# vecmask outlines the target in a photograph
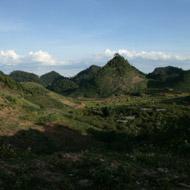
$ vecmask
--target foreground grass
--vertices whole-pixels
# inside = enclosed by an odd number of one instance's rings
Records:
[[[136,149],[132,152],[128,153],[120,153],[102,150],[88,150],[72,153],[58,152],[51,155],[42,156],[30,155],[30,153],[26,154],[21,157],[14,158],[7,160],[2,160],[0,170],[1,188],[6,190],[11,189],[59,189],[91,189],[95,190],[102,189],[146,189],[184,189],[188,188],[189,180],[189,175],[190,161],[188,158],[176,156],[169,154],[165,154],[150,152],[145,153]]]

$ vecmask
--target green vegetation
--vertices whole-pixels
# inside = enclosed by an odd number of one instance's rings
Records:
[[[171,80],[177,77],[184,72],[183,71],[183,70],[179,68],[170,66],[166,67],[164,67],[156,68],[153,72],[148,74],[147,77],[147,78],[152,79],[159,81],[166,82],[167,80]]]
[[[13,71],[9,76],[14,80],[17,82],[32,82],[41,83],[39,76],[38,76],[35,74],[22,71]]]
[[[6,75],[1,71],[0,71],[0,75]]]
[[[151,79],[148,84],[148,87],[151,88],[163,89],[167,89],[174,90],[180,92],[190,92],[190,71],[184,71],[181,69],[174,67],[169,66],[169,67],[162,68],[158,68],[156,69],[151,73],[147,75],[147,78]]]
[[[115,57],[104,66],[101,70],[95,77],[94,81],[98,91],[98,94],[100,94],[100,97],[107,97],[113,95],[118,95],[130,93],[139,92],[146,88],[146,77],[135,68],[128,63],[129,62],[119,55],[115,55]]]
[[[72,79],[75,81],[79,84],[79,88],[77,88],[68,95],[72,96],[77,97],[79,96],[88,97],[108,97],[114,95],[118,96],[118,95],[130,93],[134,93],[143,91],[146,87],[147,80],[143,74],[135,68],[129,64],[127,60],[125,60],[122,56],[118,55],[114,55],[116,56],[103,67],[101,68],[95,67],[93,66],[86,70],[80,73],[75,77]]]
[[[88,68],[82,71],[72,78],[73,81],[77,83],[80,87],[84,85],[93,78],[96,73],[98,73],[99,70],[100,72],[101,67],[94,65],[93,65]]]
[[[51,87],[51,86],[55,80],[56,80],[61,77],[62,77],[60,74],[54,71],[52,71],[50,72],[45,74],[40,77],[42,84],[46,87]]]
[[[10,78],[7,76],[3,74],[0,74],[0,89],[2,89],[2,91],[8,89],[13,91],[17,91],[15,92],[20,93],[27,92],[28,90],[26,89],[20,84],[14,81]]]
[[[175,89],[179,90],[177,91],[186,92],[190,92],[190,71],[184,71],[183,74],[182,74],[174,80],[173,84],[172,85],[174,88]]]
[[[60,78],[57,80],[55,80],[50,88],[52,90],[58,93],[65,94],[67,94],[72,91],[76,89],[77,87],[78,89],[78,85],[74,82],[67,78],[63,77],[61,78]]]

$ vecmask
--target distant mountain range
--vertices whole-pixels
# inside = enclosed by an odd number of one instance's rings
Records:
[[[8,76],[12,79],[17,82],[35,82],[42,85],[47,88],[58,93],[68,96],[79,97],[79,96],[86,97],[102,97],[117,96],[123,94],[137,94],[156,89],[170,89],[180,92],[190,92],[190,71],[185,71],[179,68],[170,66],[164,67],[156,68],[153,72],[146,75],[133,66],[126,60],[118,54],[116,54],[113,59],[108,62],[105,66],[101,67],[93,65],[77,74],[77,75],[71,78],[65,77],[54,71],[45,74],[40,77],[32,73],[21,71],[14,71]],[[2,71],[0,74],[3,75]]]

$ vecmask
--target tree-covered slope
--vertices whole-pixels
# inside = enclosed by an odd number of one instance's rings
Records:
[[[169,66],[167,67],[162,67],[156,68],[153,72],[148,74],[147,77],[147,78],[156,80],[164,82],[168,80],[170,80],[178,76],[183,73],[183,70],[180,68]]]
[[[88,68],[82,71],[72,78],[72,80],[81,86],[85,84],[87,82],[93,78],[96,73],[101,70],[101,67],[94,65],[93,65]]]
[[[64,77],[61,77],[59,78],[53,82],[50,88],[52,90],[58,93],[60,93],[66,95],[70,94],[70,92],[76,89],[77,87],[78,89],[78,84],[68,78]]]
[[[104,97],[116,94],[119,95],[119,94],[123,94],[135,92],[138,92],[146,88],[146,79],[144,75],[134,67],[129,64],[127,60],[126,60],[121,56],[117,54],[114,58],[105,65],[95,77],[94,81],[96,86],[97,86],[98,94],[99,94],[103,97]]]
[[[151,73],[147,75],[147,78],[150,79],[149,82],[148,87],[151,88],[161,88],[159,89],[167,88],[171,88],[180,92],[190,92],[190,71],[185,71],[181,69],[176,67],[168,66],[169,67],[165,67],[157,68]]]
[[[15,93],[19,93],[28,92],[27,89],[26,89],[19,83],[13,80],[8,76],[7,76],[2,73],[0,73],[0,86],[1,92],[8,91],[14,91]]]
[[[9,76],[14,80],[17,82],[35,82],[41,84],[41,80],[40,80],[39,76],[33,73],[26,72],[22,71],[14,71],[12,72],[11,72]]]
[[[60,74],[54,71],[52,71],[50,72],[45,74],[40,77],[42,84],[46,87],[48,87],[52,85],[54,81],[63,76],[60,75]]]
[[[177,90],[183,92],[190,92],[190,71],[184,71],[184,72],[177,77],[176,77],[171,86],[172,87]]]
[[[82,85],[81,84],[80,89],[78,89],[71,94],[72,95],[76,96],[97,97],[107,97],[113,95],[117,95],[129,93],[137,92],[141,91],[146,88],[146,86],[147,80],[143,74],[134,67],[129,64],[128,61],[118,54],[116,54],[114,58],[108,62],[105,66],[100,69],[88,80]]]

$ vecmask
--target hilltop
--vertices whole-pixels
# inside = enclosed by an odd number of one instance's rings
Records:
[[[54,71],[52,71],[50,72],[45,74],[41,76],[40,77],[41,82],[45,87],[49,87],[52,86],[53,82],[58,79],[62,77],[63,76],[58,73]]]
[[[168,88],[175,90],[179,92],[190,92],[190,71],[185,71],[181,69],[176,67],[169,66],[167,67],[156,68],[153,72],[148,74],[147,77],[149,80],[148,87],[150,88],[154,88],[163,89],[165,88],[170,89]]]
[[[41,83],[39,76],[33,73],[31,73],[23,71],[14,71],[10,73],[9,76],[11,78],[17,82],[32,82]]]
[[[129,64],[127,60],[126,60],[121,56],[117,54],[113,59],[108,62],[105,66],[101,68],[96,66],[92,66],[85,70],[81,72],[73,78],[70,79],[79,85],[77,89],[77,85],[67,95],[77,97],[77,96],[92,97],[108,97],[114,95],[119,95],[123,94],[139,92],[145,89],[146,88],[147,80],[144,74],[139,71],[134,67]]]
[[[86,82],[90,81],[94,76],[96,74],[101,70],[101,67],[94,65],[93,65],[88,68],[80,72],[75,76],[72,78],[70,79],[73,81],[77,83],[80,87],[86,84]]]
[[[126,60],[121,56],[120,55],[116,54],[114,58],[107,63],[97,74],[94,78],[94,83],[96,87],[97,91],[98,94],[102,97],[107,97],[113,95],[119,95],[123,94],[139,92],[145,89],[147,81],[144,75],[138,70],[134,67],[130,65],[128,61]]]

